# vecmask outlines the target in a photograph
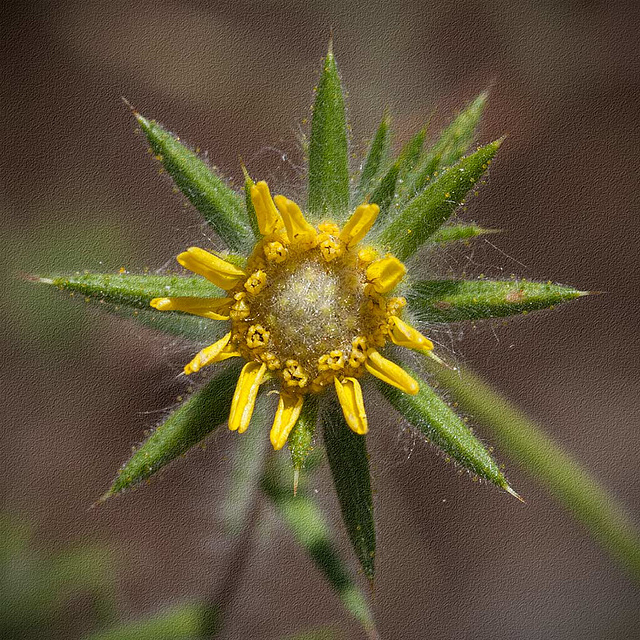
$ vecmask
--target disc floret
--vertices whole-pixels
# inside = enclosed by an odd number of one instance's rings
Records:
[[[306,395],[334,387],[348,425],[355,433],[364,434],[369,430],[358,378],[367,372],[408,393],[415,394],[419,389],[417,382],[397,365],[382,356],[378,351],[389,341],[408,348],[430,351],[434,344],[399,317],[405,304],[404,298],[390,295],[406,274],[405,266],[390,254],[380,256],[375,249],[360,245],[379,213],[379,205],[366,203],[357,207],[342,229],[332,222],[324,222],[316,227],[309,223],[296,203],[280,195],[272,197],[265,181],[252,185],[250,194],[262,238],[256,244],[243,269],[197,247],[192,247],[178,256],[178,262],[226,291],[225,298],[155,298],[150,304],[158,310],[178,310],[214,319],[230,321],[230,331],[220,340],[199,352],[184,368],[185,374],[195,373],[205,366],[232,357],[243,357],[247,362],[240,374],[229,418],[229,428],[243,432],[248,426],[260,385],[271,376],[280,380],[281,394],[271,434],[273,448],[282,448],[298,418]]]

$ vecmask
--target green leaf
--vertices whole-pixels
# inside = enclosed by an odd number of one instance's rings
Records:
[[[187,296],[207,298],[212,297],[225,297],[226,293],[202,277],[185,277],[174,275],[149,275],[111,274],[78,273],[73,275],[50,276],[32,278],[37,282],[52,285],[61,290],[70,291],[99,302],[130,306],[136,308],[147,309],[151,300],[156,297],[174,297]]]
[[[213,636],[220,627],[219,614],[217,608],[208,605],[195,603],[177,605],[150,617],[121,624],[111,628],[86,635],[84,640],[204,640]]]
[[[401,177],[403,180],[411,173],[419,159],[422,152],[427,131],[427,127],[424,127],[410,140],[405,144],[400,153],[398,159],[401,165]]]
[[[521,465],[535,479],[549,490],[561,505],[565,507],[588,528],[593,536],[620,564],[636,581],[640,581],[640,535],[633,523],[633,514],[626,513],[624,508],[613,495],[549,437],[540,426],[525,415],[504,397],[471,371],[465,369],[453,371],[436,365],[427,359],[426,365],[441,385],[452,393],[463,409],[492,431],[503,451]]]
[[[363,166],[358,186],[356,192],[356,204],[359,204],[373,188],[381,176],[383,168],[386,164],[390,142],[390,117],[386,110],[368,149],[367,157]]]
[[[487,480],[514,494],[497,465],[493,460],[484,445],[475,437],[470,429],[462,420],[436,393],[418,374],[403,366],[406,371],[420,383],[420,389],[417,395],[409,395],[381,381],[377,381],[379,389],[392,405],[408,422],[422,433],[434,444],[465,468],[479,477]]]
[[[401,160],[397,160],[388,170],[382,178],[374,190],[369,199],[369,203],[374,203],[378,205],[380,210],[379,214],[375,222],[376,227],[383,225],[387,217],[396,192],[396,188],[401,169]]]
[[[134,111],[135,116],[148,140],[154,154],[160,161],[167,172],[173,179],[180,190],[201,214],[230,249],[236,251],[250,248],[254,240],[249,224],[248,218],[240,195],[235,192],[201,160],[198,155],[186,147],[175,137],[154,121],[146,118]]]
[[[483,147],[447,169],[433,182],[407,204],[382,232],[379,239],[385,248],[390,250],[399,260],[404,261],[413,255],[420,247],[452,214],[456,208],[462,204],[463,199],[484,173],[503,140],[498,140]]]
[[[410,180],[412,193],[422,190],[437,170],[457,162],[469,149],[473,141],[476,129],[482,114],[489,93],[485,91],[475,98],[453,121],[442,133],[435,145],[424,155]]]
[[[187,451],[202,440],[228,419],[231,402],[239,374],[240,365],[234,363],[205,385],[203,389],[195,393],[180,405],[140,446],[120,470],[108,492],[102,496],[101,501],[132,487],[149,478],[163,467]]]
[[[514,315],[547,308],[589,294],[570,287],[548,283],[527,282],[523,280],[501,281],[478,280],[474,281],[460,280],[440,280],[436,281],[420,281],[413,284],[407,295],[408,304],[419,320],[427,322],[441,322],[445,323]]]
[[[444,245],[454,242],[467,240],[482,235],[498,233],[500,230],[483,228],[472,223],[460,223],[441,227],[433,234],[429,237],[429,242]]]
[[[313,562],[336,592],[344,607],[372,636],[375,629],[372,612],[364,595],[352,579],[331,539],[329,527],[323,515],[314,502],[302,492],[294,497],[288,480],[288,469],[283,465],[274,465],[264,477],[262,483],[263,489],[275,506],[279,514],[290,529],[299,545],[309,554]]]
[[[304,404],[300,415],[289,436],[287,441],[294,471],[294,495],[297,491],[297,487],[299,474],[303,467],[306,460],[313,449],[313,441],[316,429],[318,408],[317,397],[312,394],[308,394],[305,398]]]
[[[313,111],[309,152],[308,211],[317,218],[330,217],[339,221],[345,218],[349,210],[349,176],[346,123],[343,96],[336,63],[330,44],[318,85]]]
[[[351,431],[345,420],[341,409],[334,399],[325,405],[322,412],[324,440],[333,480],[341,507],[342,515],[353,548],[368,579],[372,581],[374,577],[374,566],[376,542],[368,456],[366,448],[366,438]]]

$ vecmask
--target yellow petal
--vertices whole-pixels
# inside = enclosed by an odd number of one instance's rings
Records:
[[[283,221],[275,206],[266,181],[261,181],[251,187],[250,193],[252,202],[255,210],[260,232],[264,236],[270,235],[284,227]]]
[[[243,433],[248,427],[253,411],[258,391],[267,367],[265,363],[249,362],[243,368],[239,377],[232,401],[229,419],[229,429]]]
[[[225,336],[215,343],[201,350],[193,359],[193,360],[184,367],[184,373],[187,375],[197,372],[205,366],[217,362],[233,357],[241,355],[234,350],[228,348],[231,335],[230,331]]]
[[[390,316],[390,329],[389,334],[392,341],[397,345],[411,349],[422,350],[432,350],[434,346],[432,342],[415,329],[395,316]]]
[[[357,379],[349,377],[341,381],[336,378],[334,380],[337,395],[346,421],[351,430],[358,434],[362,435],[368,433],[368,423],[363,401],[362,393],[360,385]]]
[[[379,354],[375,349],[371,349],[367,354],[367,359],[365,362],[366,369],[373,375],[377,377],[381,380],[409,394],[414,395],[418,393],[419,389],[419,384],[399,366]]]
[[[219,287],[226,290],[234,288],[241,281],[246,278],[246,273],[234,265],[198,247],[191,247],[177,256],[177,261],[185,268],[206,278],[214,284]]]
[[[291,431],[298,419],[303,405],[303,396],[299,394],[290,394],[283,391],[280,395],[278,406],[272,428],[270,434],[270,440],[275,450],[280,450],[286,442]]]
[[[352,247],[361,241],[371,228],[377,217],[380,210],[378,204],[362,204],[356,208],[350,219],[343,228],[340,234],[340,239],[347,244],[348,247]]]
[[[379,293],[385,293],[393,289],[402,279],[406,272],[405,266],[393,256],[388,256],[374,262],[367,268],[366,275],[368,280],[372,283],[375,290]]]
[[[230,305],[234,302],[232,298],[209,298],[187,297],[166,297],[164,298],[155,298],[150,301],[150,306],[161,311],[179,311],[216,320],[228,320]]]
[[[315,228],[306,221],[298,205],[294,202],[281,195],[278,195],[274,197],[275,203],[283,218],[287,233],[290,242],[299,242],[303,244],[313,244],[317,234]]]

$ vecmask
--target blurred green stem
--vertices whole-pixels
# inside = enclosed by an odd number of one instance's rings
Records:
[[[598,542],[623,566],[634,579],[640,581],[640,536],[621,507],[605,489],[546,435],[536,423],[527,417],[477,376],[466,369],[450,370],[428,361],[427,366],[441,386],[449,390],[463,409],[473,415],[476,420],[492,430],[501,449],[547,487],[549,491],[587,527]]]

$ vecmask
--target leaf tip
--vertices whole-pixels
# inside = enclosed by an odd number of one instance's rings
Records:
[[[502,488],[508,493],[520,501],[521,503],[526,504],[525,500],[516,492],[511,487],[506,481]]]

